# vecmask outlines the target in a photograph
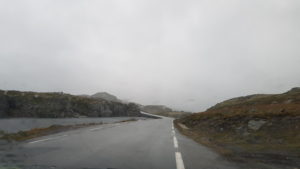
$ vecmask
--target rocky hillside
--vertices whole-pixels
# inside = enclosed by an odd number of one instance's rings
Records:
[[[185,134],[193,138],[197,141],[213,148],[227,157],[239,161],[248,162],[256,168],[264,168],[269,165],[276,165],[280,168],[284,166],[293,167],[300,166],[300,88],[294,88],[284,94],[264,95],[253,95],[231,99],[218,104],[210,108],[205,112],[194,114],[178,120],[174,124]]]
[[[178,118],[185,116],[190,114],[191,113],[180,111],[175,111],[170,108],[163,105],[149,105],[145,106],[141,106],[141,110],[148,113],[156,115],[169,117]]]
[[[172,109],[163,105],[147,105],[142,107],[142,111],[144,111],[148,113],[154,114],[159,113],[164,113],[173,111]]]
[[[115,96],[106,92],[99,92],[95,94],[90,96],[90,97],[94,98],[103,99],[108,101],[121,102],[121,100],[120,100]]]
[[[141,116],[138,106],[132,103],[126,104],[104,100],[103,99],[93,98],[78,96],[74,96],[69,94],[59,93],[44,93],[28,92],[10,91],[6,91],[0,90],[0,118],[7,117],[38,117],[45,118],[78,117],[82,116],[95,117],[101,117],[124,116]]]

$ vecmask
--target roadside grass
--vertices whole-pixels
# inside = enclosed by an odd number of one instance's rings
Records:
[[[280,137],[281,141],[279,142],[275,142],[278,138],[271,135],[267,136],[268,138],[264,137],[267,135],[262,131],[255,133],[250,136],[246,137],[242,137],[239,135],[232,132],[213,132],[210,130],[203,129],[196,128],[198,129],[185,129],[181,127],[179,122],[175,120],[174,125],[181,133],[191,138],[197,142],[201,144],[210,148],[220,154],[225,158],[236,162],[249,163],[253,164],[256,163],[261,163],[270,165],[277,164],[284,164],[288,165],[295,166],[299,165],[300,161],[300,138],[294,133],[276,133],[276,135],[284,135],[286,136]]]
[[[131,118],[133,119],[123,120],[119,122],[116,123],[119,123],[130,122],[137,121],[137,119]]]
[[[61,132],[64,131],[72,130],[81,128],[88,127],[92,126],[106,124],[101,122],[99,123],[89,123],[85,124],[69,125],[54,125],[44,128],[36,128],[26,131],[20,131],[16,133],[7,133],[3,132],[2,136],[0,136],[0,140],[1,139],[9,141],[23,141],[35,138]],[[121,123],[137,121],[136,119],[129,119],[127,120],[119,121],[114,123]]]
[[[285,93],[274,95],[254,95],[236,98],[225,101],[214,106],[203,112],[194,114],[174,121],[174,124],[181,133],[193,139],[197,142],[211,148],[228,159],[232,160],[245,162],[250,160],[256,162],[262,162],[267,164],[280,163],[290,166],[300,166],[300,89],[297,88]],[[250,128],[249,121],[264,121],[264,124],[256,129]],[[180,124],[186,125],[188,129],[183,129]]]
[[[22,141],[30,139],[56,133],[63,131],[85,127],[96,125],[100,125],[103,123],[89,123],[89,124],[71,125],[53,125],[49,127],[43,128],[36,128],[26,131],[20,131],[16,133],[5,133],[0,139],[3,139],[9,141]]]
[[[189,128],[187,129],[182,128],[179,124],[182,122],[181,119],[174,121],[176,127],[180,132],[196,141],[197,142],[210,148],[217,152],[227,159],[239,162],[248,163],[261,163],[269,165],[279,164],[283,164],[287,166],[300,166],[300,134],[299,130],[300,124],[300,116],[294,116],[295,114],[291,116],[276,116],[273,118],[268,118],[266,124],[256,131],[247,129],[247,122],[254,119],[257,120],[257,116],[243,116],[227,118],[210,117],[212,118],[203,117],[197,123],[193,122],[185,124]],[[235,129],[240,129],[244,131],[240,132]]]

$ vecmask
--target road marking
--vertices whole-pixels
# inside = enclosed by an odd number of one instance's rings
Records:
[[[177,148],[178,148],[178,142],[176,136],[174,136],[173,139],[174,143],[174,147]]]
[[[185,169],[184,164],[181,153],[178,151],[175,152],[176,165],[177,169]],[[172,126],[173,140],[175,149],[179,150],[178,149],[178,141],[176,137],[174,128],[174,124],[172,122]]]
[[[55,137],[44,139],[33,141],[28,143],[30,144],[35,143],[42,142],[50,140],[52,140],[64,137],[69,136],[67,135],[63,135],[61,136]]]
[[[35,141],[29,142],[29,144],[41,142],[53,139],[54,138],[47,138],[49,139],[44,139]]]
[[[89,130],[92,131],[98,130],[103,128],[104,127],[100,127],[91,129]]]
[[[183,161],[182,156],[180,152],[176,152],[175,155],[176,161],[176,165],[177,169],[185,169]]]
[[[90,129],[88,130],[93,131],[103,129],[111,128],[120,126],[123,124],[106,124],[108,125],[103,125],[100,127]],[[127,123],[129,123],[128,121]]]

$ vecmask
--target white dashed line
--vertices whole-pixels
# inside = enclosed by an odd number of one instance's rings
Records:
[[[178,142],[176,136],[173,137],[174,144],[174,148],[178,148]]]
[[[176,164],[177,169],[185,169],[184,164],[181,153],[178,151],[178,141],[176,137],[173,122],[172,125],[172,131],[173,137],[174,147],[176,150],[175,154]]]
[[[175,155],[176,161],[176,165],[177,169],[185,169],[183,161],[182,156],[180,152],[176,152]]]
[[[69,136],[67,135],[64,135],[60,136],[51,138],[43,139],[30,142],[28,143],[31,144],[40,142],[49,141],[47,140],[52,140],[64,137]]]

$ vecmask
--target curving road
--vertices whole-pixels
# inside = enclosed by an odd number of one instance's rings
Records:
[[[58,168],[69,169],[177,169],[236,169],[236,165],[225,161],[219,156],[207,148],[200,145],[180,134],[175,130],[172,129],[173,119],[167,118],[160,119],[142,120],[117,124],[108,124],[75,130],[39,138],[10,147],[2,150],[0,165],[17,166],[20,168],[41,169],[54,169]]]

